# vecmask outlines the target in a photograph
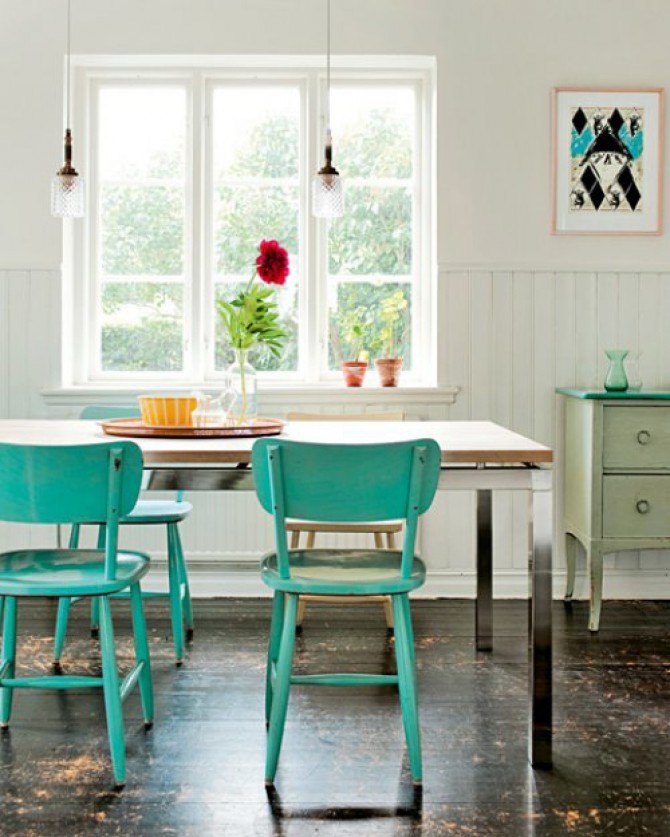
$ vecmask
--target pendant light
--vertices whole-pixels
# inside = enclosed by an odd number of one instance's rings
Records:
[[[344,198],[342,181],[337,170],[332,164],[332,137],[330,125],[330,0],[327,0],[327,68],[326,91],[326,120],[324,164],[313,179],[312,186],[312,205],[314,217],[331,218],[342,216],[344,210]]]
[[[53,216],[75,218],[82,217],[84,213],[84,182],[72,165],[72,139],[70,125],[70,10],[71,0],[67,0],[67,50],[66,73],[66,126],[64,144],[64,164],[58,171],[52,181],[51,190],[51,211]]]

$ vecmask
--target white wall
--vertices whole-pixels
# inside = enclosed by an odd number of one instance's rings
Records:
[[[426,417],[491,418],[553,445],[556,440],[555,384],[598,384],[604,375],[602,350],[606,343],[642,349],[644,384],[670,387],[670,342],[664,330],[669,311],[667,222],[662,237],[555,237],[550,235],[550,90],[552,86],[665,87],[670,78],[666,35],[670,30],[670,5],[664,0],[579,0],[332,0],[333,53],[434,54],[438,64],[438,244],[440,298],[445,326],[438,340],[445,380],[463,388],[455,406],[418,402],[409,409]],[[48,214],[48,182],[60,162],[62,127],[63,0],[0,0],[0,97],[3,119],[0,142],[4,186],[0,200],[0,415],[40,415],[49,412],[39,392],[58,385],[60,224]],[[312,0],[73,0],[73,53],[318,53],[323,48],[325,2]],[[267,541],[250,507],[225,506],[221,497],[200,496],[196,513],[185,531],[188,550],[206,569],[212,561],[251,559]],[[433,571],[432,590],[447,593],[471,592],[471,498],[449,499],[426,523],[423,542]],[[498,592],[512,594],[525,592],[523,507],[503,497],[496,503]],[[605,595],[663,595],[670,559],[650,553],[612,557],[605,578]]]

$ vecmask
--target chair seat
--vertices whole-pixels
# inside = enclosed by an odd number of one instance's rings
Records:
[[[104,595],[123,590],[143,577],[149,569],[149,556],[138,552],[119,552],[117,559],[117,577],[113,580],[106,579],[104,569],[104,553],[95,550],[37,549],[16,551],[0,554],[0,595],[15,596],[71,596]]]
[[[132,524],[158,524],[177,523],[185,519],[193,509],[192,504],[185,501],[173,500],[139,500],[131,512],[122,518],[120,522],[125,525]]]
[[[400,576],[401,552],[389,550],[381,551],[345,549],[290,550],[291,578],[285,580],[279,576],[276,553],[267,554],[262,560],[261,573],[264,583],[275,590],[291,593],[305,593],[331,595],[361,596],[406,593],[421,586],[425,582],[426,568],[422,560],[414,556],[411,576],[405,579]]]
[[[293,520],[286,520],[286,530],[290,532],[297,531],[302,532],[335,533],[355,534],[360,533],[377,533],[384,534],[401,532],[403,527],[402,521],[386,521],[359,523],[320,522]]]

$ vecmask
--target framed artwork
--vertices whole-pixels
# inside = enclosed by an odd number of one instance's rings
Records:
[[[553,175],[553,207],[552,232],[559,234],[621,234],[660,235],[662,216],[662,161],[663,89],[626,90],[579,88],[554,88],[552,97]]]

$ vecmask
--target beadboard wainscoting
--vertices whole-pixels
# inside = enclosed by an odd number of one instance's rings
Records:
[[[392,399],[395,410],[403,397],[408,418],[439,419],[490,419],[557,448],[556,503],[559,520],[561,491],[560,404],[554,395],[555,385],[593,387],[602,383],[606,369],[605,348],[624,348],[640,353],[640,373],[646,388],[670,387],[670,337],[664,313],[670,311],[670,272],[603,272],[454,268],[444,264],[439,273],[439,380],[444,386],[435,392],[373,390],[352,394],[272,393],[261,406],[279,416],[296,407],[314,412],[377,410]],[[86,396],[56,395],[60,382],[61,289],[59,271],[0,270],[0,417],[76,417]],[[182,529],[195,595],[260,595],[265,592],[257,578],[258,557],[272,542],[270,519],[260,511],[252,494],[191,494],[195,510]],[[429,567],[429,580],[422,593],[429,596],[472,596],[474,592],[474,497],[468,493],[441,493],[423,522],[418,543]],[[527,595],[527,547],[526,502],[524,496],[499,494],[494,499],[495,596],[514,597]],[[670,554],[652,550],[639,553],[623,553],[606,557],[604,593],[609,598],[670,598]],[[0,524],[0,549],[55,542],[55,531]],[[165,585],[163,531],[132,530],[132,546],[155,555],[154,585]],[[560,597],[564,581],[563,543],[557,539],[555,593]],[[580,565],[576,596],[586,596],[588,588]],[[323,542],[350,544],[348,536],[337,536]],[[122,542],[131,547],[126,531]]]

